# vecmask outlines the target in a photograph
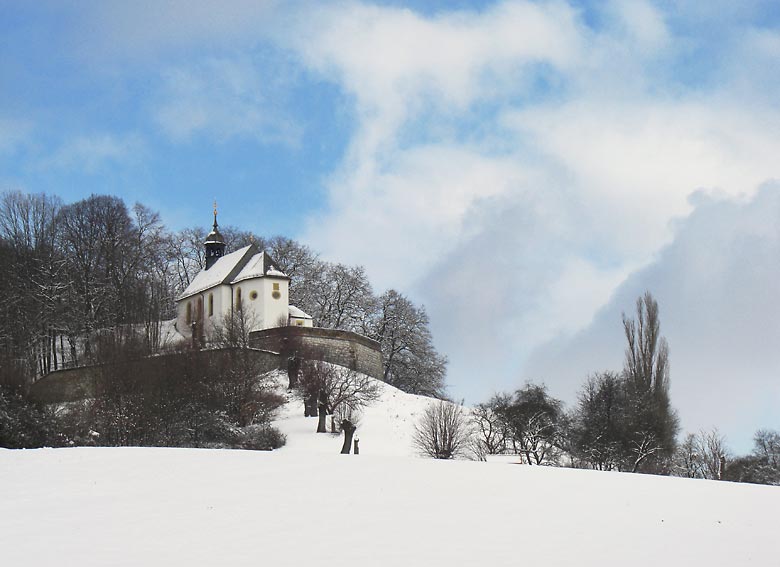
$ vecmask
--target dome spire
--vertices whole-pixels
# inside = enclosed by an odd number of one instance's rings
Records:
[[[224,255],[226,245],[225,244],[224,239],[218,229],[217,216],[217,203],[215,199],[213,208],[214,220],[212,231],[208,234],[204,243],[205,247],[205,269],[207,270],[216,263],[218,259]]]

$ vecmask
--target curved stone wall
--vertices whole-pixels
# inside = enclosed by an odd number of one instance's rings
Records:
[[[250,345],[255,348],[279,352],[283,361],[294,355],[309,359],[320,360],[346,367],[379,379],[383,379],[383,370],[380,346],[378,342],[353,332],[313,327],[303,327],[289,326],[261,330],[250,333]]]

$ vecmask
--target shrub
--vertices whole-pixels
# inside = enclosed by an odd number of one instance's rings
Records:
[[[468,421],[462,406],[450,402],[439,400],[427,408],[415,428],[413,436],[413,443],[421,454],[437,459],[451,459],[462,455],[469,444],[471,433]]]

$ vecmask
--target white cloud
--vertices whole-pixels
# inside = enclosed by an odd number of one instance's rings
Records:
[[[780,113],[765,108],[760,112],[715,98],[707,100],[606,100],[590,97],[557,106],[527,108],[507,115],[507,123],[516,128],[520,136],[533,139],[537,150],[557,168],[566,172],[580,193],[588,195],[588,206],[599,209],[582,212],[593,216],[596,231],[606,231],[607,239],[621,238],[611,248],[623,257],[648,258],[658,246],[669,240],[669,220],[689,212],[688,196],[699,188],[717,189],[732,195],[751,194],[760,183],[780,173],[775,157],[780,151]]]
[[[144,151],[144,144],[141,138],[135,134],[120,136],[107,133],[97,133],[89,135],[84,135],[72,138],[63,144],[49,157],[42,160],[40,166],[46,168],[52,167],[56,168],[71,169],[94,173],[103,167],[112,164],[131,163],[138,160]]]
[[[483,12],[455,12],[429,19],[408,10],[387,8],[353,2],[339,5],[326,5],[299,13],[292,33],[285,29],[276,39],[298,53],[308,67],[341,84],[355,99],[361,123],[359,132],[352,144],[352,156],[359,161],[373,161],[373,153],[391,148],[399,129],[405,121],[432,106],[439,112],[446,108],[462,111],[479,98],[504,95],[508,91],[516,91],[523,78],[522,69],[527,65],[544,64],[557,69],[574,67],[579,57],[579,38],[573,9],[563,3],[503,2]]]
[[[299,127],[285,115],[282,104],[268,94],[274,91],[273,79],[262,75],[249,58],[242,57],[224,58],[211,57],[186,67],[173,68],[164,73],[162,88],[154,111],[156,122],[171,139],[179,142],[189,140],[198,135],[206,135],[221,141],[234,137],[252,138],[263,142],[295,145],[300,135]]]

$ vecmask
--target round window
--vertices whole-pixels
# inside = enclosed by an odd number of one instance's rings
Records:
[[[273,291],[272,293],[272,297],[275,299],[279,299],[281,297],[281,293],[278,291]]]
[[[250,298],[251,300],[255,300],[257,299],[258,295],[257,291],[251,291],[250,294]]]

